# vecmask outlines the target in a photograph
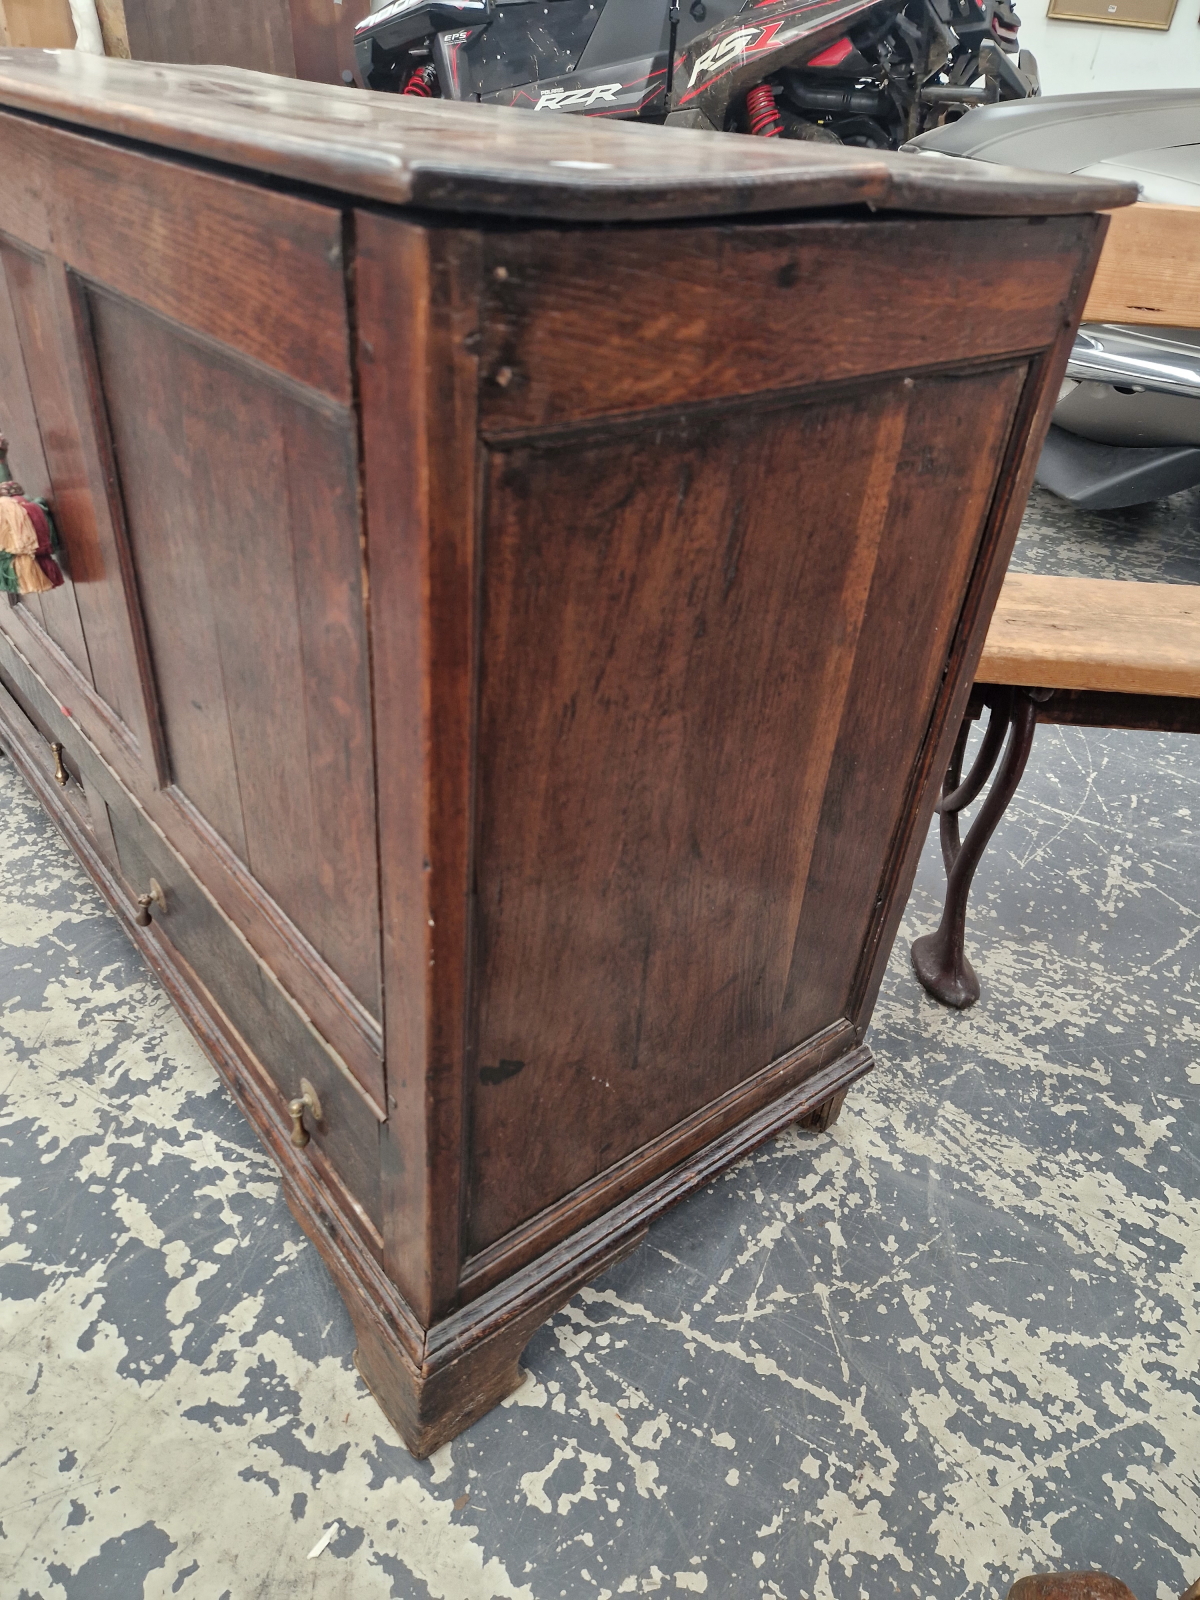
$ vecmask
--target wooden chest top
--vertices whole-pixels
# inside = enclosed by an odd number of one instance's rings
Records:
[[[71,52],[0,49],[0,105],[45,115],[91,130],[392,204],[594,222],[712,216],[850,206],[957,215],[1062,215],[1124,206],[1137,198],[1134,185],[1029,172],[929,153],[910,155],[599,121],[594,118],[400,97],[280,78],[241,69],[136,63]]]

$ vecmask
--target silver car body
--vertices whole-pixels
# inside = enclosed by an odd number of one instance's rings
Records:
[[[1038,472],[1039,482],[1076,503],[1096,509],[1150,501],[1200,482],[1200,329],[1085,323],[1077,337]],[[915,154],[928,152],[1045,170],[1135,180],[1147,202],[1200,207],[1200,90],[1181,89],[1054,97],[979,108],[904,147]]]

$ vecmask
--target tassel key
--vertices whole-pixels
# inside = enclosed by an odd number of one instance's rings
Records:
[[[53,554],[55,538],[52,518],[45,503],[25,498],[21,485],[12,478],[7,459],[7,441],[0,435],[0,591],[19,595],[46,592],[61,585],[65,581]]]

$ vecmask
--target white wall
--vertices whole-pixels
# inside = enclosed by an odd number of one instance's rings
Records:
[[[1105,90],[1183,87],[1200,87],[1200,22],[1198,18],[1198,0],[1178,0],[1172,26],[1167,32],[1047,19],[1046,0],[1017,0],[1021,46],[1032,50],[1039,63],[1043,93],[1049,95]]]

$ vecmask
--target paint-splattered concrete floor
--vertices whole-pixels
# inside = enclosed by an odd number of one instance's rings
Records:
[[[573,1301],[528,1347],[526,1388],[427,1464],[410,1460],[354,1375],[351,1326],[320,1264],[284,1208],[273,1171],[159,988],[5,762],[0,778],[0,1600],[317,1597],[471,1600],[692,1593],[742,1600],[1000,1595],[1022,1570],[1101,1566],[1126,1578],[1141,1600],[1167,1600],[1200,1575],[1200,1213],[1196,1132],[1200,1085],[1200,746],[1185,738],[1040,729],[1027,780],[982,870],[970,931],[985,998],[968,1014],[945,1013],[919,990],[908,968],[907,942],[935,922],[941,869],[928,849],[871,1030],[880,1071],[855,1091],[831,1136],[785,1135],[653,1228],[644,1248]],[[1036,495],[1017,559],[1024,568],[1200,582],[1200,493],[1149,510],[1089,518]]]

